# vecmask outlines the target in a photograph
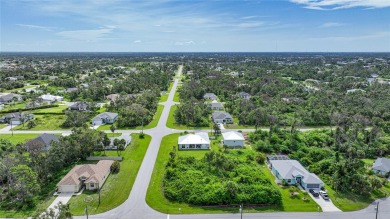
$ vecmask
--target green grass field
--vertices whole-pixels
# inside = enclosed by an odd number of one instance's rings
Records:
[[[173,105],[170,110],[168,117],[168,119],[166,125],[169,128],[181,130],[211,130],[211,127],[191,127],[183,125],[176,124],[174,117],[174,113],[177,108],[177,105]]]
[[[119,174],[111,174],[108,178],[101,190],[101,202],[99,206],[98,201],[98,194],[95,192],[86,191],[82,194],[78,196],[73,196],[69,202],[71,211],[75,215],[84,215],[84,211],[86,203],[84,202],[85,197],[90,196],[93,200],[87,204],[90,206],[89,211],[90,214],[95,214],[107,211],[116,207],[123,203],[128,198],[138,172],[152,137],[145,134],[145,139],[140,139],[138,134],[132,134],[132,142],[121,155],[123,157],[123,161],[121,161],[121,168]],[[117,151],[106,152],[108,156],[117,156]]]
[[[2,138],[10,140],[12,144],[25,143],[27,141],[36,137],[40,135],[38,134],[13,134],[15,135],[9,134],[0,134],[0,138]]]
[[[60,106],[50,108],[40,109],[34,110],[30,112],[33,113],[41,113],[48,114],[52,113],[55,114],[59,114],[63,113],[63,111],[69,108],[68,106],[64,105],[58,105]]]
[[[31,129],[28,129],[27,124],[28,122],[23,125],[19,125],[12,129],[15,130],[68,130],[61,127],[61,126],[66,119],[66,115],[58,115],[49,114],[45,115],[35,115],[34,123],[35,121],[36,126]]]
[[[162,112],[164,108],[164,106],[162,105],[158,105],[157,110],[154,116],[152,121],[148,124],[144,126],[144,130],[149,129],[156,127],[161,116]],[[142,126],[135,126],[137,127],[132,127],[118,128],[117,126],[117,129],[126,130],[141,130],[142,128]],[[105,125],[99,126],[97,130],[110,130],[111,124],[107,124]],[[114,125],[116,125],[115,123]]]
[[[169,152],[172,152],[173,147],[177,147],[177,140],[180,134],[172,134],[164,137],[161,144],[156,162],[148,189],[146,199],[149,206],[158,211],[170,214],[179,214],[184,213],[188,214],[193,213],[238,213],[238,207],[228,208],[195,206],[183,203],[171,202],[165,198],[162,189],[162,183],[165,172],[165,167],[169,158]],[[283,197],[283,206],[279,207],[265,207],[261,208],[257,207],[253,208],[244,208],[244,212],[254,212],[277,211],[317,211],[317,205],[313,200],[309,200],[309,202],[305,202],[301,199],[297,198],[291,198],[288,189],[283,189],[279,186]],[[177,156],[193,156],[198,159],[205,157],[203,156],[210,150],[196,150],[192,151],[177,151]],[[217,140],[212,141],[212,150],[216,151],[223,150],[218,138]],[[260,167],[268,178],[273,182],[274,178],[265,165]],[[242,156],[246,156],[244,151],[248,149],[242,149],[244,152]]]
[[[180,92],[176,91],[174,95],[173,101],[176,102],[180,102],[180,97],[179,96]]]
[[[0,124],[0,129],[4,128],[8,126],[8,124]]]

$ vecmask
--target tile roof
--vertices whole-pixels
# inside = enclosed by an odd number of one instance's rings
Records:
[[[92,182],[96,182],[100,183],[104,178],[110,170],[111,165],[115,161],[109,160],[102,160],[97,163],[98,164],[93,164],[77,165],[69,171],[57,185],[57,186],[66,185],[78,185],[80,182],[80,177],[82,177],[86,179],[85,183]]]

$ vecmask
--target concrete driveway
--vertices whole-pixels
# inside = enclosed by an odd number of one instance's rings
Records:
[[[323,212],[341,212],[341,210],[336,207],[331,200],[324,200],[321,196],[317,197],[314,197],[309,191],[308,193],[315,202],[320,206],[321,206]]]
[[[59,202],[62,202],[62,204],[66,204],[71,198],[74,193],[59,193],[59,195],[57,197],[48,208],[48,211],[51,207],[53,210],[55,206],[58,205]],[[55,211],[56,213],[56,210]]]

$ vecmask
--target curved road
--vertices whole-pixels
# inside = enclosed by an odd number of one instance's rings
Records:
[[[144,130],[144,133],[153,136],[149,146],[128,199],[118,207],[109,211],[95,215],[90,215],[89,218],[102,219],[112,218],[115,219],[173,219],[207,219],[211,218],[220,219],[235,219],[240,218],[240,214],[193,214],[169,215],[158,212],[148,206],[145,200],[148,187],[156,160],[162,138],[166,135],[173,133],[183,132],[185,130],[176,130],[165,127],[171,106],[177,104],[172,100],[176,91],[179,80],[176,78],[168,98],[166,102],[161,103],[164,107],[161,117],[156,127],[148,130]],[[286,212],[264,213],[244,213],[243,218],[264,218],[273,219],[277,218],[282,219],[307,219],[311,218],[328,219],[348,219],[352,218],[361,219],[374,219],[376,215],[375,203],[365,209],[353,212],[319,212],[302,213]],[[379,208],[378,219],[388,219],[390,214],[390,198],[377,201],[380,202]],[[64,133],[64,131],[14,131],[14,133]],[[139,130],[118,130],[117,133],[139,133]],[[179,66],[178,77],[182,72],[183,66]],[[85,218],[85,216],[74,217],[77,218]]]

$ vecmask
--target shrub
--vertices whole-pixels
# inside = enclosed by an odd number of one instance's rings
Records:
[[[110,169],[112,173],[118,173],[120,170],[120,162],[118,161],[113,161],[115,162],[111,165]]]

